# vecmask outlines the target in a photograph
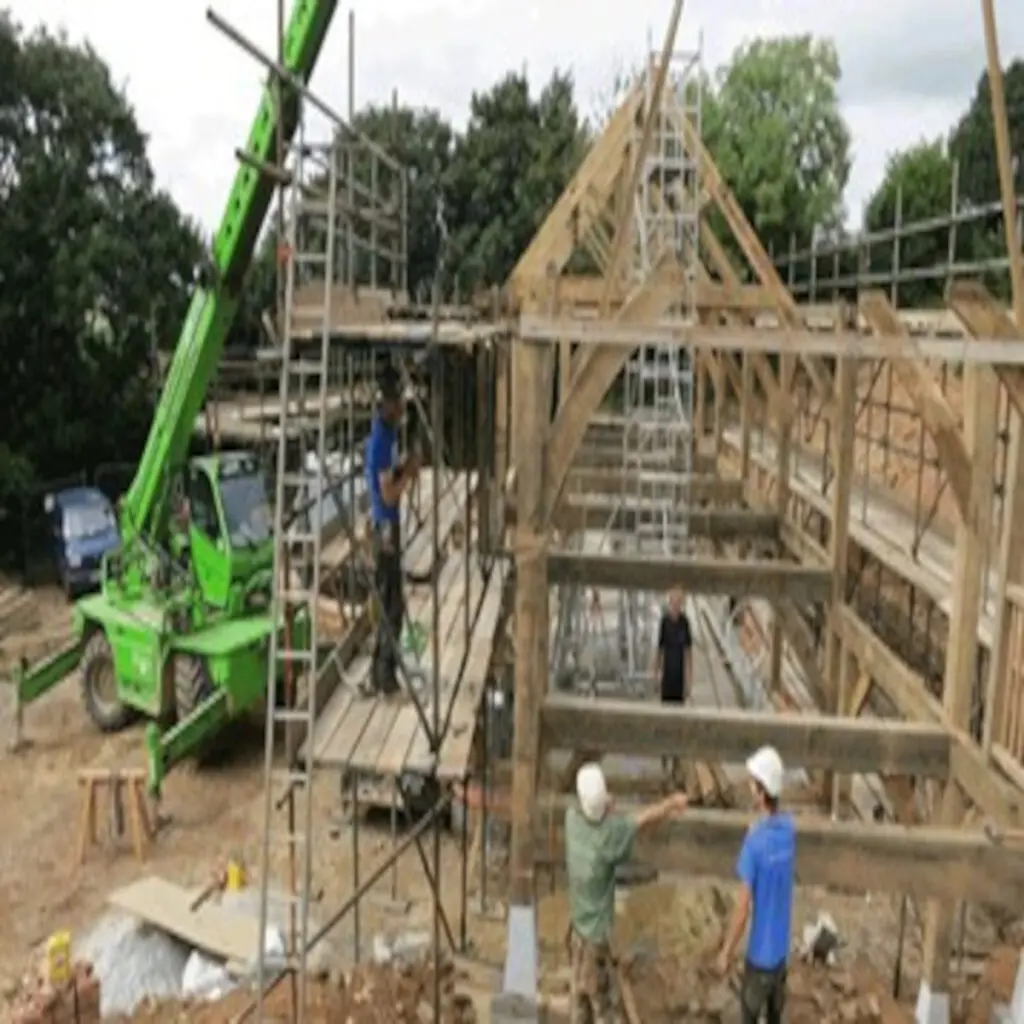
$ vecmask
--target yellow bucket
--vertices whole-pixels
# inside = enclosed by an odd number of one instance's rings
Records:
[[[72,971],[72,940],[70,931],[59,931],[50,936],[46,944],[45,965],[45,973],[48,982],[53,985],[60,985],[70,980]]]

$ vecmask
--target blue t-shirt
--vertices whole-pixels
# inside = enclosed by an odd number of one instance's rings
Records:
[[[752,916],[746,959],[751,966],[763,970],[772,970],[782,965],[788,957],[795,869],[796,831],[794,820],[790,814],[773,814],[754,824],[747,833],[737,861],[737,874],[740,880],[749,887],[752,895]]]
[[[397,461],[397,436],[395,428],[378,415],[374,417],[370,434],[366,442],[365,466],[373,523],[399,522],[400,512],[398,505],[389,506],[383,501],[380,484],[380,474],[395,469]]]

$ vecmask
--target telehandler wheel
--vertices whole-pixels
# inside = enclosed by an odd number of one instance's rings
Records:
[[[178,653],[174,657],[175,704],[179,723],[214,693],[214,686],[208,674],[203,659],[194,655]],[[196,746],[191,755],[200,766],[216,763],[225,751],[224,736],[218,735],[207,738]]]
[[[174,658],[175,706],[179,722],[186,717],[215,691],[208,675],[202,659],[194,655],[179,653]]]
[[[104,732],[116,732],[128,725],[132,717],[132,711],[118,699],[114,661],[110,645],[102,630],[96,630],[87,641],[80,668],[83,699],[87,712],[99,729]]]

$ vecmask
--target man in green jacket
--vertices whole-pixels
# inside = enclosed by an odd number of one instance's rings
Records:
[[[615,908],[615,880],[617,868],[631,858],[637,831],[687,809],[686,793],[676,793],[634,815],[615,814],[602,769],[596,763],[580,767],[576,780],[577,804],[567,809],[565,825],[566,863],[568,873],[571,928],[569,940],[572,963],[572,1024],[582,1024],[589,1020],[596,1024],[610,1024],[615,1012],[611,1000],[611,942]]]

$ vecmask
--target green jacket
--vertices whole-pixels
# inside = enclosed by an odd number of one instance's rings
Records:
[[[615,910],[615,882],[616,868],[632,856],[637,824],[632,818],[619,814],[609,814],[599,823],[589,822],[577,807],[571,807],[566,811],[565,828],[566,866],[568,875],[570,912],[572,928],[583,939],[595,943],[610,942]]]

